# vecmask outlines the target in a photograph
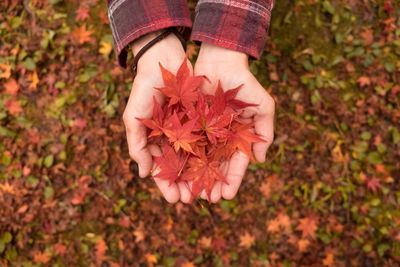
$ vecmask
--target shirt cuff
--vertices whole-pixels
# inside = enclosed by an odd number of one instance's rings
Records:
[[[190,13],[187,5],[186,0],[145,0],[141,1],[137,0],[114,0],[109,1],[108,10],[108,14],[114,42],[114,47],[120,66],[126,68],[127,64],[126,64],[128,52],[126,48],[131,42],[148,33],[170,27],[191,27],[192,23],[190,17]]]
[[[263,51],[270,22],[271,12],[274,4],[273,0],[200,0],[196,7],[196,13],[191,36],[191,40],[209,43],[237,51],[243,52],[254,58],[258,59]]]

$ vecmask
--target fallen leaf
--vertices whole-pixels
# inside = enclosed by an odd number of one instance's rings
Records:
[[[8,79],[11,75],[11,66],[7,64],[1,63],[0,64],[0,71],[1,69],[0,75],[0,79],[3,78]]]
[[[46,252],[43,252],[37,251],[33,253],[33,261],[36,263],[47,264],[50,260],[51,259],[50,255]]]
[[[152,266],[157,263],[158,259],[157,259],[156,255],[150,253],[146,253],[145,255],[145,259],[148,265],[151,266]]]
[[[298,242],[298,250],[303,253],[303,252],[307,251],[308,248],[310,244],[310,241],[306,239],[300,239]]]
[[[332,251],[328,251],[326,254],[324,259],[323,260],[323,265],[326,266],[330,267],[334,266],[334,255]]]
[[[83,44],[88,42],[92,42],[93,41],[93,37],[91,35],[93,34],[93,30],[88,30],[86,27],[86,25],[82,25],[81,27],[77,28],[71,33],[73,40],[76,40],[79,44]]]
[[[315,239],[316,231],[318,228],[318,220],[316,217],[312,216],[308,216],[299,220],[299,224],[296,229],[302,232],[302,236],[303,238],[308,237]]]
[[[110,54],[112,50],[112,44],[108,42],[102,41],[100,43],[99,53],[106,57],[108,57]]]
[[[253,244],[254,246],[255,241],[255,237],[247,232],[243,233],[245,234],[240,235],[240,241],[239,246],[244,248],[249,249]]]
[[[19,89],[19,86],[15,79],[11,79],[4,84],[5,89],[5,93],[10,95],[15,96],[17,93]]]
[[[10,99],[12,100],[8,100],[5,104],[5,106],[10,114],[13,115],[17,115],[21,113],[22,112],[22,108],[19,101],[14,99]]]
[[[39,82],[39,78],[36,71],[30,74],[28,79],[30,83],[29,88],[29,89],[33,91],[36,90]]]

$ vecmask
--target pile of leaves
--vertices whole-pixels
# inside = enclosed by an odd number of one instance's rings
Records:
[[[165,87],[158,88],[168,101],[162,106],[154,96],[153,115],[151,119],[139,119],[149,130],[149,142],[162,147],[163,155],[155,158],[155,162],[161,170],[153,176],[167,180],[171,183],[183,181],[191,182],[191,188],[192,197],[197,197],[204,189],[210,199],[212,188],[216,181],[227,182],[221,170],[221,164],[229,159],[235,152],[239,150],[246,154],[250,159],[254,158],[251,151],[252,143],[264,141],[259,136],[252,132],[253,124],[244,122],[240,117],[244,108],[256,105],[241,101],[235,98],[241,86],[225,91],[219,82],[214,95],[207,95],[200,90],[203,83],[208,82],[206,76],[191,76],[186,57],[175,75],[160,64],[161,71]]]

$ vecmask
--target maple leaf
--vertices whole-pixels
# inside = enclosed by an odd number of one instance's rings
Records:
[[[369,77],[365,76],[361,76],[357,81],[359,83],[360,87],[364,87],[370,85],[371,83],[371,81]]]
[[[277,233],[281,231],[281,229],[286,233],[290,233],[291,231],[291,224],[290,219],[288,215],[284,213],[279,213],[276,218],[271,220],[267,225],[267,231],[273,233]]]
[[[169,98],[168,106],[172,106],[180,103],[183,107],[190,108],[197,99],[197,98],[201,84],[204,82],[205,78],[204,76],[190,76],[190,71],[187,65],[187,59],[185,58],[178,71],[176,76],[159,64],[161,70],[164,83],[164,87],[158,88],[165,96]]]
[[[186,151],[195,154],[190,144],[195,142],[201,138],[201,136],[192,134],[192,132],[196,123],[196,120],[190,120],[182,125],[178,116],[175,112],[165,123],[164,127],[162,129],[164,133],[168,138],[171,143],[173,143],[173,148],[174,146],[175,151],[179,151],[180,148]]]
[[[86,21],[89,16],[89,11],[90,11],[87,5],[83,5],[81,4],[77,10],[76,13],[76,20],[81,21]]]
[[[277,192],[279,192],[283,187],[283,183],[278,177],[276,174],[273,174],[266,178],[266,181],[263,182],[260,187],[260,190],[267,200],[268,199],[270,198],[272,193]]]
[[[255,237],[247,232],[243,233],[245,234],[240,235],[240,241],[239,246],[243,247],[244,248],[249,249],[253,244],[254,246],[255,241]]]
[[[32,91],[36,90],[39,82],[39,78],[36,71],[34,72],[33,73],[29,75],[29,83],[30,81],[29,89]]]
[[[5,93],[10,95],[15,96],[17,93],[19,89],[19,86],[15,79],[10,79],[9,81],[4,84],[5,89]]]
[[[224,175],[220,172],[220,162],[210,160],[206,155],[204,149],[199,148],[197,152],[198,157],[193,156],[189,160],[189,167],[183,175],[182,180],[193,181],[192,188],[192,192],[193,196],[198,196],[201,191],[205,189],[209,200],[211,197],[211,192],[214,185],[216,181],[221,181],[226,183],[226,179]]]
[[[62,243],[58,243],[54,245],[53,248],[56,255],[65,255],[65,254],[67,250],[67,246]]]
[[[141,221],[139,225],[133,232],[134,237],[135,235],[135,242],[140,242],[144,240],[145,238],[144,230],[144,226],[142,222]]]
[[[191,262],[186,262],[182,264],[181,267],[197,267]]]
[[[154,96],[153,97],[153,112],[152,119],[142,119],[138,118],[138,120],[142,122],[146,127],[152,130],[148,137],[154,137],[161,136],[163,132],[162,129],[163,124],[165,116],[161,106],[158,102]]]
[[[380,183],[380,180],[375,177],[374,177],[370,179],[368,179],[367,184],[367,188],[371,190],[371,191],[375,193],[382,187]]]
[[[150,253],[146,253],[145,256],[146,261],[149,266],[154,266],[154,264],[156,264],[158,260],[156,256],[156,255]]]
[[[236,97],[238,93],[242,86],[242,85],[239,86],[233,89],[228,90],[224,92],[223,90],[220,82],[218,82],[217,88],[214,96],[210,95],[209,99],[210,97],[213,104],[212,108],[213,107],[217,113],[218,114],[219,114],[223,113],[227,106],[235,110],[243,109],[249,107],[253,106],[257,106],[256,104],[252,104],[236,99]]]
[[[5,104],[5,106],[10,114],[13,115],[17,115],[22,112],[22,109],[19,101],[11,99],[12,100],[8,100]]]
[[[208,139],[212,144],[216,144],[218,139],[225,139],[228,135],[229,131],[227,128],[231,123],[236,113],[231,109],[227,109],[221,114],[217,114],[215,110],[209,108],[204,97],[201,93],[198,98],[196,109],[187,111],[188,117],[193,120],[197,120],[195,127],[195,131],[202,131],[206,134]]]
[[[334,266],[334,253],[331,251],[327,251],[324,259],[323,260],[323,265],[326,266],[330,267]]]
[[[105,259],[105,254],[108,249],[107,245],[103,238],[101,238],[96,242],[95,251],[96,256],[96,260],[100,262],[104,259]]]
[[[77,40],[77,41],[79,44],[83,44],[87,42],[90,42],[94,39],[90,36],[94,33],[93,32],[92,30],[88,30],[85,25],[82,25],[82,26],[76,29],[72,32],[72,37]]]
[[[16,193],[16,191],[14,185],[9,183],[8,181],[4,182],[6,183],[0,184],[0,193],[3,192],[15,195]]]
[[[99,53],[106,57],[106,58],[108,57],[112,50],[112,44],[108,42],[104,41],[101,41],[100,44]]]
[[[165,144],[162,149],[163,151],[163,156],[155,157],[155,161],[160,170],[161,171],[157,173],[152,176],[162,179],[168,180],[171,184],[180,179],[187,160],[187,158],[180,152],[175,152],[172,148]]]
[[[309,216],[299,220],[301,221],[299,223],[299,224],[296,229],[302,232],[302,236],[303,238],[308,237],[315,239],[316,229],[317,231],[318,225],[318,220],[316,217],[312,216]]]
[[[213,238],[204,236],[202,237],[198,240],[198,244],[203,248],[206,248],[207,249],[211,247],[212,241],[212,239]]]
[[[238,150],[242,151],[245,154],[252,160],[254,160],[254,156],[252,152],[251,147],[252,143],[261,142],[265,141],[257,135],[252,132],[253,125],[252,123],[248,124],[242,124],[237,122],[232,124],[232,128],[227,138],[227,144],[223,147],[224,153],[223,152],[225,158],[230,158],[235,151]]]
[[[43,252],[37,251],[33,253],[33,260],[35,263],[39,263],[46,264],[50,261],[51,257],[50,256],[47,252]]]
[[[305,252],[308,248],[310,244],[310,241],[307,239],[300,239],[297,244],[298,250],[301,252]]]
[[[8,79],[11,75],[11,66],[7,64],[0,63],[0,70],[1,70],[0,74],[0,78],[3,78]]]

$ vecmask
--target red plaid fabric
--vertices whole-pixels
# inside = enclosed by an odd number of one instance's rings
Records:
[[[196,9],[196,14],[191,36],[191,40],[210,43],[230,49],[243,52],[255,58],[259,58],[264,46],[273,6],[273,0],[199,0]],[[126,68],[127,51],[125,48],[134,40],[147,33],[169,27],[178,26],[191,27],[192,23],[190,19],[190,14],[186,0],[109,0],[108,14],[114,40],[114,44],[120,65]]]
[[[113,36],[114,42],[114,48],[118,57],[119,64],[123,67],[126,67],[127,51],[125,48],[133,41],[141,36],[154,31],[175,26],[180,26],[191,27],[192,23],[190,17],[190,12],[188,8],[186,0],[108,0],[108,15]]]
[[[255,58],[259,58],[263,50],[269,25],[271,15],[271,11],[273,7],[273,0],[199,0],[196,9],[196,14],[191,37],[192,40],[210,43],[230,49],[243,52]]]

